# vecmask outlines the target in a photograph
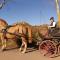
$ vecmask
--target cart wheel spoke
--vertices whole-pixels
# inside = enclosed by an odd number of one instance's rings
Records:
[[[44,41],[39,45],[39,49],[40,53],[44,55],[44,56],[48,56],[49,57],[55,55],[53,54],[57,54],[56,53],[57,48],[56,50],[56,45],[53,41],[47,40],[45,41]]]

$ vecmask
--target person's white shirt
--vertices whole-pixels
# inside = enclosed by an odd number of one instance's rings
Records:
[[[52,28],[56,26],[56,22],[53,22],[52,26],[48,26],[48,27]]]

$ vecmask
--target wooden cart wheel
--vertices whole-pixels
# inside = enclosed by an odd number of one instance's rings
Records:
[[[56,53],[57,50],[56,45],[54,42],[55,41],[48,40],[44,40],[46,41],[41,41],[43,42],[39,45],[39,49],[40,53],[44,55],[45,56],[49,57],[53,57]]]
[[[60,43],[58,46],[58,55],[60,55]]]

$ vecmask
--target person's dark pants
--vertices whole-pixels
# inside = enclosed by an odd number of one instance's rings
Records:
[[[56,28],[50,28],[49,30],[49,34],[53,35],[53,33],[55,29]]]

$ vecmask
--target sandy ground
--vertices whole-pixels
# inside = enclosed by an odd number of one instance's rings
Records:
[[[4,51],[5,52],[0,51],[0,60],[60,60],[60,56],[58,56],[54,58],[50,58],[42,56],[39,52],[39,50],[37,50],[29,48],[27,51],[27,53],[23,54],[22,55],[19,51],[19,49],[15,49]]]

